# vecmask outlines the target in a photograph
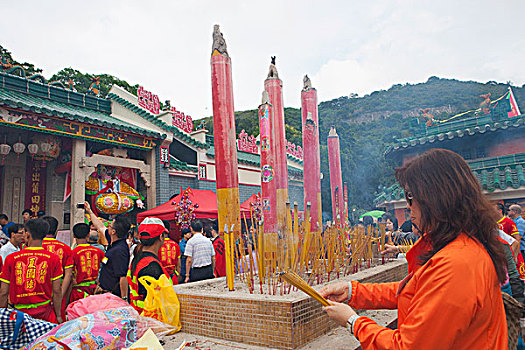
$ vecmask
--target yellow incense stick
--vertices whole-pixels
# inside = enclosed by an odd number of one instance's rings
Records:
[[[280,277],[287,282],[292,285],[299,289],[308,295],[316,300],[324,306],[330,306],[331,304],[323,297],[316,291],[311,287],[298,275],[292,271],[288,271],[280,273]]]

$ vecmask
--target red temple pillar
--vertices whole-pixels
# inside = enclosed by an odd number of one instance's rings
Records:
[[[279,78],[275,64],[275,57],[272,57],[272,62],[270,66],[270,70],[267,78],[264,83],[265,89],[268,93],[270,103],[272,107],[270,115],[270,123],[274,137],[270,146],[275,155],[275,165],[274,170],[275,174],[277,198],[277,223],[278,231],[284,232],[286,220],[286,202],[288,202],[288,180],[287,157],[287,147],[285,133],[285,127],[284,112],[282,90],[282,82]]]
[[[333,220],[337,225],[341,224],[344,214],[345,209],[344,204],[344,198],[341,167],[340,148],[339,137],[334,126],[332,126],[328,136],[327,144],[328,148],[329,164],[332,205],[332,210]]]
[[[218,25],[214,25],[213,42],[211,60],[211,71],[214,133],[216,183],[218,210],[219,230],[225,239],[227,284],[230,291],[234,289],[234,276],[233,247],[234,241],[240,234],[241,227],[238,176],[238,167],[236,141],[235,121],[231,64],[231,60],[227,52],[226,44]]]
[[[311,230],[316,231],[322,229],[321,181],[319,135],[319,124],[317,98],[317,92],[315,88],[312,88],[310,79],[306,75],[303,80],[304,86],[301,95],[301,99],[303,146],[303,171],[304,197],[305,209],[307,203],[311,202]]]

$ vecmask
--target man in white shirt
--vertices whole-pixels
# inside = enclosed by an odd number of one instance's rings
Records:
[[[186,273],[185,282],[191,282],[214,278],[215,252],[212,242],[207,238],[203,236],[203,227],[200,221],[197,220],[191,223],[191,230],[193,235],[188,241],[185,248],[184,255],[187,256],[186,265]],[[191,280],[190,277],[190,270],[191,272]]]
[[[12,253],[19,251],[21,245],[24,241],[24,230],[23,225],[18,224],[14,224],[8,228],[8,232],[11,238],[9,242],[8,242],[0,248],[0,255],[3,261],[5,261],[6,257]]]

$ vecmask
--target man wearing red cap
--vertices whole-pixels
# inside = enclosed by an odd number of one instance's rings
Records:
[[[143,276],[150,276],[157,279],[164,273],[169,279],[169,276],[158,259],[158,252],[164,242],[163,233],[167,231],[161,220],[157,218],[147,217],[139,226],[138,230],[140,242],[139,249],[132,262],[128,271],[127,278],[130,290],[130,304],[140,313],[142,312],[147,291],[143,285],[139,282],[139,278]]]

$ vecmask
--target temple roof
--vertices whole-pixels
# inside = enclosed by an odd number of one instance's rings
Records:
[[[490,115],[475,117],[443,123],[432,127],[428,127],[417,135],[412,137],[400,139],[396,139],[394,145],[386,147],[385,155],[395,151],[429,143],[431,143],[478,134],[483,134],[487,132],[496,132],[502,130],[518,128],[523,128],[525,124],[525,115],[521,115],[509,118],[494,118]]]
[[[480,160],[468,161],[469,165],[478,179],[483,190],[490,193],[496,190],[505,190],[510,188],[517,189],[521,187],[525,187],[525,153],[519,153],[497,157],[485,158]],[[385,189],[375,198],[374,202],[377,206],[382,203],[400,200],[404,199],[404,191],[397,182]]]
[[[198,169],[197,166],[186,164],[188,163],[179,160],[174,157],[175,156],[170,155],[170,169],[181,171],[196,173]]]
[[[181,131],[176,127],[165,123],[156,116],[150,113],[136,105],[120,97],[113,93],[109,93],[107,96],[108,99],[113,101],[119,104],[125,108],[140,116],[167,131],[171,131],[176,138],[196,147],[206,149],[210,146],[208,144],[200,142],[194,139],[187,134]]]
[[[111,107],[109,101],[92,96],[75,92],[59,87],[46,84],[20,77],[4,73],[0,73],[0,106],[49,116],[50,117],[54,116],[69,120],[108,128],[161,139],[167,136],[161,134],[137,127],[134,125],[111,116]]]

